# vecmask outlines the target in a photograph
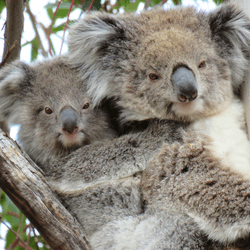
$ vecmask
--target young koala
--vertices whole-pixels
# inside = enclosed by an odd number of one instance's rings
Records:
[[[249,147],[244,126],[244,116],[242,104],[234,95],[244,78],[244,72],[248,66],[248,54],[250,47],[250,22],[244,13],[231,4],[223,4],[214,11],[210,13],[197,12],[192,8],[180,8],[169,10],[156,9],[136,14],[112,15],[105,13],[92,13],[72,26],[69,38],[69,58],[71,65],[75,67],[88,86],[88,92],[93,99],[94,107],[107,98],[115,98],[121,109],[121,123],[140,121],[147,121],[147,125],[136,131],[107,142],[101,142],[80,148],[63,158],[63,161],[55,161],[47,174],[51,184],[62,196],[68,208],[78,219],[85,228],[93,249],[207,249],[214,248],[217,242],[222,245],[229,244],[250,234],[250,210],[249,201],[250,181]]]
[[[18,140],[24,149],[37,164],[46,172],[49,167],[49,162],[66,155],[78,148],[101,140],[114,138],[116,134],[112,128],[109,116],[106,109],[94,108],[91,99],[86,93],[86,87],[77,75],[75,71],[69,68],[64,57],[55,57],[54,59],[28,65],[22,62],[17,61],[1,69],[0,74],[0,119],[11,124],[19,124]]]

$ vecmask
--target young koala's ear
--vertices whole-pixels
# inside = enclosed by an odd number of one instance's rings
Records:
[[[209,23],[212,35],[212,38],[215,42],[217,46],[219,54],[227,60],[228,60],[232,73],[233,85],[235,89],[239,88],[240,84],[242,83],[245,71],[249,67],[250,43],[250,20],[243,11],[238,8],[232,4],[228,3],[229,4],[221,4],[216,10],[209,14]]]
[[[25,95],[29,90],[31,86],[30,79],[32,75],[30,66],[20,61],[16,61],[4,67],[0,71],[0,120],[9,123],[18,123],[20,115],[21,102],[25,96]]]

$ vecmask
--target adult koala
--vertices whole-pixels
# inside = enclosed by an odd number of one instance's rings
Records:
[[[132,13],[116,16],[103,13],[95,13],[88,15],[72,27],[69,39],[69,58],[71,65],[78,69],[82,78],[88,85],[89,92],[96,106],[107,98],[114,98],[121,110],[120,118],[122,123],[141,121],[142,127],[116,139],[85,146],[76,150],[59,161],[52,162],[47,175],[51,184],[64,200],[66,206],[78,219],[85,228],[93,249],[212,249],[216,244],[211,239],[222,244],[231,243],[250,234],[250,207],[249,203],[250,191],[250,167],[248,159],[249,148],[244,127],[242,104],[233,97],[243,79],[244,71],[248,66],[247,56],[250,42],[250,23],[243,13],[230,4],[224,4],[211,14],[197,13],[193,8],[180,8],[168,11],[157,9],[144,12],[138,15]]]

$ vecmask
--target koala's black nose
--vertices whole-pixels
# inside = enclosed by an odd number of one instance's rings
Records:
[[[196,86],[196,82],[192,71],[189,69],[183,66],[180,67],[179,67],[173,72],[172,79],[172,83],[176,92],[178,100],[181,102],[183,102],[192,101],[196,99],[198,95],[198,90]]]
[[[78,125],[78,118],[77,114],[75,110],[69,107],[67,107],[63,109],[62,110],[60,113],[60,117],[62,124],[62,128],[63,132],[67,133],[68,134],[73,134],[77,132],[78,128],[77,123]]]

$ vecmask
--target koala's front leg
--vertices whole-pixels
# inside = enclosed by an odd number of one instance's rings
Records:
[[[238,239],[246,237],[250,235],[250,182],[246,181],[242,175],[230,172],[230,169],[222,165],[220,160],[215,158],[207,146],[210,144],[209,140],[201,135],[190,134],[186,136],[183,143],[175,143],[171,145],[167,144],[163,146],[159,155],[154,158],[149,167],[144,172],[142,178],[142,189],[143,197],[149,208],[156,211],[170,203],[174,204],[174,206],[183,208],[197,223],[200,229],[204,231],[210,239],[217,240],[223,244],[235,242]]]
[[[144,170],[147,164],[157,152],[164,142],[171,140],[176,140],[180,138],[180,130],[175,127],[176,123],[156,121],[149,125],[149,126],[146,130],[141,132],[128,134],[116,139],[99,142],[80,148],[69,155],[53,163],[49,163],[49,168],[47,165],[46,169],[50,169],[46,174],[50,183],[57,192],[62,193],[70,193],[83,190],[91,186],[100,184],[112,180],[116,180],[129,177],[137,174]]]

